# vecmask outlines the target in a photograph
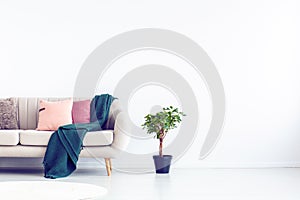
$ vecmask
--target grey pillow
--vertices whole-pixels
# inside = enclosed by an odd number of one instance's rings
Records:
[[[18,129],[17,112],[17,107],[16,100],[12,98],[7,98],[9,99],[0,99],[0,129]]]

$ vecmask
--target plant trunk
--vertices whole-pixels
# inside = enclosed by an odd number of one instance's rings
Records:
[[[163,147],[163,138],[158,139],[160,140],[159,151],[159,156],[162,157],[163,157],[162,151]]]

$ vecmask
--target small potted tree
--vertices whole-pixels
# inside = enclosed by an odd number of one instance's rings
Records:
[[[184,113],[179,111],[178,108],[174,108],[173,106],[168,106],[170,107],[164,107],[162,111],[158,112],[155,114],[148,114],[144,117],[146,121],[142,125],[143,129],[147,129],[147,133],[150,134],[155,134],[153,138],[159,139],[159,155],[154,155],[153,157],[155,165],[156,171],[156,173],[169,173],[169,170],[171,162],[172,156],[170,155],[163,155],[163,143],[164,139],[169,131],[172,129],[177,128],[177,125],[182,121],[181,117],[186,115]]]

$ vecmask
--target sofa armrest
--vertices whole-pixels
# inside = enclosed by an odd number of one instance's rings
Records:
[[[129,120],[129,116],[124,112],[120,112],[116,117],[115,121],[114,130],[114,137],[113,142],[111,146],[115,149],[119,151],[124,151],[129,143],[130,140],[131,124]]]

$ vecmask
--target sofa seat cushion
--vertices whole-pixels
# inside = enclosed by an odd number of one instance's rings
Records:
[[[17,145],[19,142],[19,130],[0,130],[0,146],[3,145],[8,146]]]
[[[54,131],[46,131],[28,130],[23,130],[25,131],[20,131],[20,144],[23,145],[40,146],[47,146],[49,140],[51,136]]]
[[[20,132],[20,144],[22,145],[35,146],[47,146],[50,138],[53,132],[54,131],[45,131],[29,130],[25,130]],[[103,131],[88,132],[85,137],[83,141],[83,146],[87,147],[90,146],[106,146],[111,144],[113,140],[113,131],[111,130],[101,130]]]

